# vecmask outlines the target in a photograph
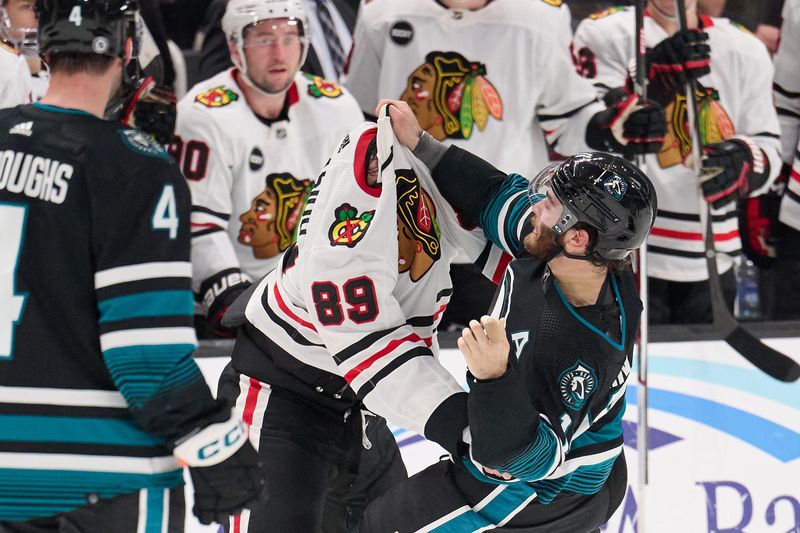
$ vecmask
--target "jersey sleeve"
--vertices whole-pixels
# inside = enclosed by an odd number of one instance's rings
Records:
[[[146,160],[137,170],[122,178],[111,180],[106,179],[92,191],[92,212],[95,267],[95,285],[102,356],[110,375],[142,428],[172,440],[189,432],[197,421],[220,409],[220,404],[214,400],[192,356],[197,345],[193,325],[193,297],[191,289],[191,265],[189,261],[189,192],[179,172],[162,151],[163,157],[137,156],[134,163]]]
[[[527,194],[528,180],[519,174],[507,175],[482,159],[467,151],[451,145],[431,173],[439,191],[459,214],[461,220],[468,226],[477,225],[482,229],[486,239],[499,249],[517,258],[526,254],[522,244],[525,236],[530,230],[530,221],[532,210]]]
[[[373,115],[378,102],[378,85],[382,62],[382,58],[378,48],[373,41],[371,17],[376,5],[362,4],[358,14],[352,44],[342,77],[343,83],[355,98],[363,111],[369,115]]]
[[[747,192],[752,196],[766,193],[777,178],[782,168],[780,134],[781,130],[771,92],[774,70],[766,48],[760,41],[753,43],[753,53],[742,58],[741,79],[748,81],[742,85],[744,92],[741,100],[742,104],[735,122],[737,134],[749,137],[763,150],[769,162],[770,168],[769,177],[761,187]]]
[[[586,129],[589,122],[596,113],[603,110],[604,106],[598,101],[596,92],[590,83],[576,73],[566,54],[561,53],[554,49],[556,45],[541,37],[537,41],[536,72],[548,72],[548,79],[557,79],[560,83],[543,83],[535,111],[537,119],[543,129],[547,141],[556,152],[566,155],[592,150],[586,142]]]
[[[193,269],[193,289],[200,297],[207,313],[215,307],[215,303],[224,299],[227,292],[247,279],[241,271],[236,253],[227,231],[233,207],[231,196],[234,178],[232,168],[235,162],[227,160],[233,156],[225,149],[229,144],[215,122],[209,119],[203,111],[195,109],[189,100],[179,104],[176,131],[178,148],[182,169],[191,193],[191,253]]]
[[[628,59],[615,44],[612,36],[607,35],[608,28],[604,28],[605,22],[586,19],[578,25],[573,38],[572,49],[573,62],[579,75],[591,81],[599,94],[603,95],[610,89],[625,85],[628,75]]]
[[[774,100],[778,115],[781,131],[781,144],[783,161],[787,164],[792,164],[795,157],[796,149],[800,135],[800,71],[798,67],[800,55],[800,3],[788,0],[784,6],[780,45],[774,59]]]

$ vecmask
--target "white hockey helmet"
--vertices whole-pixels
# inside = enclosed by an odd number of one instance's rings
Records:
[[[8,13],[5,7],[9,0],[0,0],[0,40],[9,42],[15,46],[23,54],[35,56],[39,54],[38,35],[38,28],[34,27],[28,27],[14,28],[12,24]]]
[[[255,87],[248,75],[246,62],[244,58],[244,35],[247,28],[256,23],[264,20],[285,18],[292,22],[299,23],[299,32],[301,36],[301,54],[297,69],[298,70],[305,61],[309,47],[309,29],[308,20],[300,0],[229,0],[221,23],[223,31],[229,43],[235,47],[240,58],[238,61],[232,57],[234,63],[249,84]]]

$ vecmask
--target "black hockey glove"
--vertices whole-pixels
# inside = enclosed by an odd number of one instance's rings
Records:
[[[131,127],[139,129],[150,135],[158,142],[165,146],[173,141],[176,121],[176,97],[172,89],[157,86],[152,77],[146,77],[125,105],[122,123]]]
[[[781,201],[786,188],[791,170],[790,166],[784,164],[781,173],[766,193],[757,196],[743,199],[739,207],[739,226],[743,253],[761,269],[769,269],[776,260],[777,234],[777,228]]]
[[[587,126],[586,141],[589,146],[596,150],[620,153],[627,157],[637,154],[655,153],[659,151],[663,143],[666,132],[666,119],[663,109],[658,103],[647,101],[643,105],[639,105],[638,97],[621,88],[610,91],[605,98],[607,109],[594,115]]]
[[[769,163],[765,153],[751,140],[740,135],[722,142],[704,147],[701,182],[702,189],[705,200],[715,208],[719,208],[739,199],[747,197],[748,192],[755,190],[764,185],[769,175]]]
[[[695,29],[678,32],[661,42],[652,49],[647,51],[646,57],[648,81],[648,98],[657,102],[665,107],[673,98],[676,92],[682,90],[687,81],[696,79],[710,72],[710,48],[707,43],[708,33]]]
[[[181,463],[188,467],[194,488],[194,503],[193,512],[201,523],[208,524],[213,522],[224,523],[230,515],[238,515],[245,508],[251,507],[263,497],[266,483],[257,454],[247,437],[247,429],[233,414],[230,419],[194,431],[176,443],[174,453]]]
[[[218,274],[202,283],[200,290],[204,305],[207,311],[208,325],[216,337],[225,338],[235,338],[235,329],[223,326],[221,322],[224,315],[230,306],[251,284],[247,276],[239,271],[231,269]]]

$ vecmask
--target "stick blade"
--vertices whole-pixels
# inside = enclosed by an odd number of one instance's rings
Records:
[[[785,382],[794,382],[800,379],[800,365],[788,356],[768,346],[738,324],[724,339],[729,345],[743,356],[752,364],[773,378]]]

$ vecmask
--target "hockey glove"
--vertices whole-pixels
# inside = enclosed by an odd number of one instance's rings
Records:
[[[165,87],[158,87],[152,77],[146,77],[126,104],[122,119],[122,123],[131,127],[139,129],[150,135],[158,142],[165,146],[173,141],[176,121],[176,97],[173,91]]]
[[[251,507],[262,498],[266,483],[257,454],[247,437],[247,429],[233,414],[227,421],[216,423],[194,431],[177,442],[173,452],[183,465],[188,466],[194,489],[194,505],[193,512],[201,523],[208,524],[213,522],[224,523],[230,515],[239,515],[244,508]]]
[[[659,151],[663,143],[666,132],[666,119],[663,109],[658,103],[647,101],[641,106],[636,95],[627,93],[621,88],[609,92],[605,99],[608,108],[594,115],[587,126],[586,141],[589,146],[596,150],[621,153],[627,157],[637,154],[654,153]]]
[[[765,153],[752,141],[746,137],[738,136],[722,142],[704,147],[704,154],[701,181],[701,186],[705,200],[715,208],[719,208],[739,199],[747,196],[748,191],[753,191],[764,185],[769,176],[769,163]]]
[[[227,270],[207,280],[201,284],[200,293],[203,298],[204,305],[207,311],[208,325],[215,336],[223,338],[234,338],[236,329],[224,327],[221,322],[223,317],[232,303],[251,285],[249,278],[238,270]]]
[[[782,172],[765,194],[742,200],[739,207],[739,225],[743,251],[748,258],[761,269],[769,269],[776,259],[777,229],[781,201],[788,182],[791,169],[790,165],[784,165]]]
[[[661,42],[652,49],[647,51],[646,55],[648,80],[649,80],[647,97],[665,106],[672,100],[676,92],[682,89],[687,81],[694,80],[710,72],[710,48],[707,43],[708,34],[696,29],[679,32]]]

